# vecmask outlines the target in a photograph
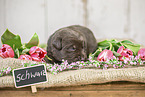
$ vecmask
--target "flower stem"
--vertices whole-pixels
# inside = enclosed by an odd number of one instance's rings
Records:
[[[46,55],[45,57],[49,60],[51,61],[53,60]]]

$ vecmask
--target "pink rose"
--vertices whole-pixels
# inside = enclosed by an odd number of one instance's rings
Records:
[[[46,50],[43,49],[39,47],[35,46],[33,47],[31,47],[29,53],[34,61],[36,61],[41,62],[47,53]]]
[[[145,48],[143,48],[138,51],[138,56],[143,60],[145,60]]]
[[[109,61],[112,57],[113,59],[113,52],[110,50],[104,49],[106,50],[104,50],[98,55],[97,60],[100,61],[107,61],[107,58]]]
[[[14,56],[14,52],[12,48],[8,45],[7,44],[3,44],[1,49],[0,50],[0,55],[2,58],[6,58],[10,57],[13,58]]]
[[[121,54],[121,56],[119,56],[119,60],[122,61],[123,61],[122,57],[124,56],[126,58],[131,58],[132,55],[133,57],[133,52],[129,49],[128,49],[123,46],[121,46],[117,51],[117,53]]]
[[[26,54],[22,55],[19,55],[21,56],[17,59],[28,60],[32,60],[31,56]]]

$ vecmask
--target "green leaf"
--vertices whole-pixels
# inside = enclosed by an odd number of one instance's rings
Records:
[[[22,46],[21,39],[19,35],[16,35],[11,32],[7,29],[6,30],[2,36],[1,37],[2,44],[6,44],[10,45],[13,49],[16,48],[20,48]]]
[[[24,49],[21,54],[25,54],[29,52],[30,49]]]
[[[118,57],[122,55],[116,52],[117,51],[112,51],[115,56]]]
[[[110,42],[107,40],[103,40],[105,41],[102,41],[98,43],[98,47],[104,49],[102,50],[109,48],[110,46]]]
[[[89,55],[89,57],[91,57],[93,61],[95,58],[96,57],[103,51],[102,48],[98,48],[94,53]]]
[[[109,50],[113,50],[114,49],[112,44],[113,43],[109,42],[110,45]]]
[[[109,40],[105,40],[98,43],[98,47],[104,49],[102,50],[107,49],[108,49],[112,51],[119,49],[118,48],[117,44],[117,40],[116,39],[113,39]]]
[[[138,50],[139,52],[140,46],[139,44],[135,44],[132,42],[128,40],[124,40],[120,42],[120,44],[133,51],[134,55],[137,55]]]
[[[112,43],[113,47],[113,50],[111,51],[116,51],[117,53],[117,51],[120,46],[116,43]]]
[[[29,42],[24,45],[28,48],[30,48],[34,46],[38,46],[39,44],[39,39],[37,34],[35,33]]]
[[[30,66],[34,66],[39,64],[30,64]]]
[[[103,40],[105,41],[98,42],[99,47],[100,46],[105,46],[103,45],[108,46],[110,45],[108,43],[110,42],[107,40]]]
[[[31,63],[24,63],[24,67],[29,67],[27,66]]]
[[[132,44],[126,43],[122,43],[122,45],[133,51],[133,52],[136,56],[140,48],[140,45],[138,44]]]
[[[135,43],[130,42],[132,41],[127,40],[124,40],[120,42],[123,43],[133,44]]]
[[[39,44],[39,47],[45,49],[46,49],[47,45],[48,44]]]
[[[121,42],[119,42],[115,44],[119,47],[122,46]]]
[[[14,51],[16,55],[16,56],[14,57],[19,58],[20,54],[19,50],[18,49],[17,47]]]

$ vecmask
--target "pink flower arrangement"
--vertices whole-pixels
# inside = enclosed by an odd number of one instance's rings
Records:
[[[138,51],[138,56],[143,60],[145,60],[145,48],[143,48]]]
[[[79,69],[84,68],[88,66],[94,66],[97,68],[101,68],[106,69],[111,67],[111,66],[115,68],[124,68],[128,65],[132,66],[143,65],[145,64],[145,48],[140,49],[140,46],[139,46],[128,41],[118,42],[114,47],[115,42],[113,39],[112,46],[111,44],[108,48],[108,42],[112,43],[109,41],[105,42],[107,41],[100,42],[103,43],[98,45],[100,45],[94,54],[90,55],[89,56],[89,60],[84,62],[85,61],[79,61],[68,64],[67,60],[62,60],[62,62],[61,64],[53,63],[55,64],[50,64],[44,63],[46,66],[48,71],[52,73],[53,74],[57,74],[57,73],[67,69]],[[46,50],[43,49],[37,46],[39,42],[37,42],[38,40],[34,34],[35,38],[33,37],[30,42],[23,45],[19,44],[12,44],[16,42],[15,41],[19,41],[17,40],[11,40],[14,41],[15,42],[8,44],[3,41],[2,49],[1,47],[0,52],[0,57],[4,58],[8,58],[8,57],[12,58],[14,57],[23,60],[28,60],[40,62],[44,62],[44,58],[45,56],[49,58],[46,54],[47,54]],[[0,71],[0,76],[2,76],[10,73],[11,69],[12,68],[8,67],[1,70]],[[32,66],[35,64],[22,64],[26,66]],[[35,44],[32,44],[34,40],[35,40]],[[116,45],[119,49],[118,50],[116,49]],[[106,49],[104,50],[102,52],[102,49]],[[134,56],[133,54],[134,51]],[[15,39],[14,37],[13,39]],[[128,48],[125,48],[126,47]],[[139,55],[136,55],[137,54]]]
[[[110,50],[105,49],[105,50],[102,51],[98,56],[97,60],[100,61],[105,61],[110,60],[113,56],[113,52]]]
[[[18,59],[25,60],[31,60],[39,62],[42,62],[43,60],[43,59],[47,53],[46,50],[43,49],[39,47],[35,46],[33,46],[32,48],[31,46],[29,53],[31,55],[24,54],[20,55]],[[7,44],[3,44],[1,49],[0,50],[0,55],[2,58],[6,58],[10,57],[13,58],[14,56],[14,52],[12,48],[8,45]]]
[[[123,57],[130,59],[131,57],[132,55],[133,57],[133,52],[129,49],[125,48],[124,46],[120,46],[118,50],[117,49],[117,53],[121,54],[121,56],[119,56],[119,60],[122,61],[123,61]]]
[[[3,44],[1,49],[0,50],[0,56],[3,58],[9,58],[7,57],[13,58],[14,56],[14,52],[12,48],[8,45],[7,44]]]
[[[80,61],[74,62],[70,64],[66,61],[68,60],[62,60],[62,62],[63,63],[59,64],[54,63],[53,65],[51,64],[45,64],[47,68],[47,70],[53,74],[56,74],[67,69],[79,69],[84,68],[88,66],[95,66],[97,68],[101,68],[105,69],[110,68],[110,65],[113,65],[111,66],[117,69],[118,68],[124,68],[128,65],[132,66],[143,65],[145,63],[144,59],[145,53],[145,47],[144,49],[140,49],[137,56],[133,56],[132,53],[128,55],[128,56],[126,55],[124,53],[124,58],[126,56],[127,58],[125,59],[122,58],[123,61],[120,61],[119,58],[114,56],[112,51],[106,49],[101,52],[98,57],[97,60],[88,61],[84,62],[85,61]],[[31,55],[23,54],[25,55],[20,55],[19,59],[30,60],[34,60],[36,58],[37,60],[35,61],[39,61],[43,59],[46,54],[46,51],[45,50],[35,46],[33,47],[31,47],[29,53]],[[11,70],[11,68],[6,68],[2,70],[1,69],[0,76],[2,76],[9,73]],[[118,51],[123,57],[123,55],[121,52],[122,48],[122,47],[118,49]],[[129,56],[132,55],[129,60],[128,61],[128,57]],[[32,64],[24,64],[27,65],[34,65]],[[126,49],[122,49],[124,50]],[[120,53],[119,51],[120,49]],[[122,51],[123,52],[125,51]]]
[[[29,53],[34,61],[36,61],[41,62],[43,58],[44,58],[47,53],[45,50],[39,47],[35,46],[33,46],[32,48],[31,46]]]

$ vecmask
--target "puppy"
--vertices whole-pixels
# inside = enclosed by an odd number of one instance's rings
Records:
[[[71,26],[65,27],[58,30],[53,34],[52,34],[48,40],[47,45],[47,56],[51,58],[53,60],[50,62],[55,63],[61,63],[62,59],[69,61],[67,62],[69,63],[77,61],[86,61],[89,54],[94,52],[97,48],[97,42],[92,32],[87,28],[82,26],[77,25],[73,25]],[[46,58],[46,62],[49,62],[48,58],[47,60]]]

